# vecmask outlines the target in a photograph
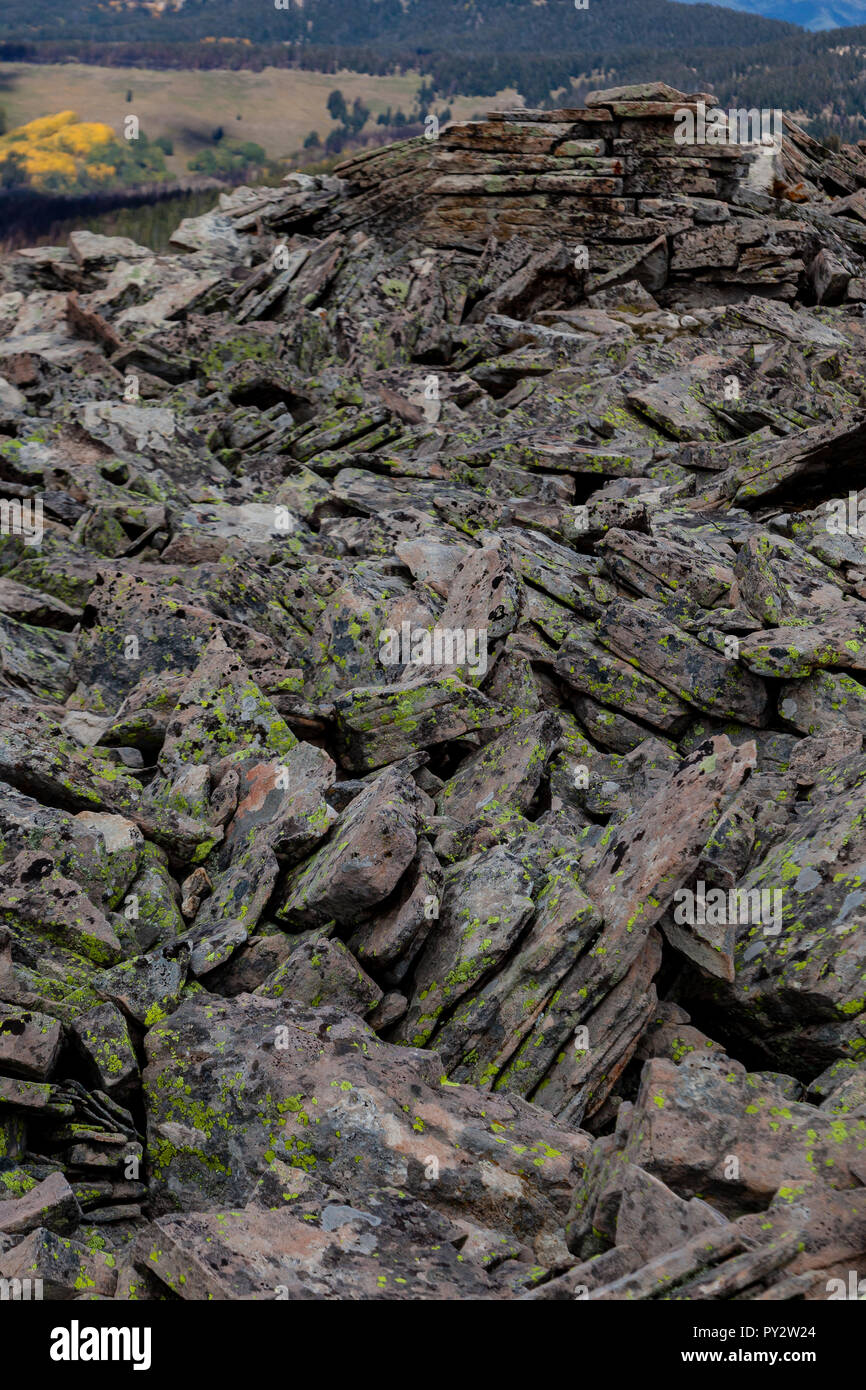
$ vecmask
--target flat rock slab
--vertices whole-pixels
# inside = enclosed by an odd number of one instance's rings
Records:
[[[495,1286],[482,1269],[461,1260],[454,1242],[459,1235],[420,1202],[402,1194],[383,1192],[350,1201],[307,1196],[304,1176],[288,1171],[285,1179],[301,1191],[277,1195],[280,1207],[250,1206],[241,1211],[207,1212],[160,1218],[155,1224],[146,1268],[177,1296],[189,1300],[285,1300],[330,1299],[403,1301],[412,1299],[443,1300],[492,1297]]]
[[[492,1097],[467,1088],[441,1083],[442,1068],[435,1054],[383,1044],[358,1018],[331,1010],[240,995],[235,1000],[189,999],[170,1019],[150,1030],[146,1039],[145,1093],[148,1097],[150,1150],[154,1157],[153,1195],[189,1210],[214,1210],[248,1201],[256,1184],[276,1160],[328,1180],[350,1195],[358,1186],[395,1185],[425,1201],[430,1190],[428,1157],[437,1158],[436,1206],[441,1211],[457,1210],[483,1224],[496,1224],[518,1233],[556,1224],[589,1141],[580,1133],[559,1129],[543,1112],[519,1099]],[[176,1074],[174,1056],[185,1056],[185,1081]]]
[[[599,631],[600,640],[618,656],[626,660],[633,660],[654,678],[697,708],[760,727],[766,722],[767,692],[762,681],[745,669],[750,639],[741,647],[743,664],[696,639],[669,621],[658,607],[647,600],[631,604],[619,600],[607,609],[601,621]]]

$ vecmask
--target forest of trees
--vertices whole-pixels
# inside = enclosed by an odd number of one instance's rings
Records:
[[[323,47],[434,51],[456,49],[504,53],[555,53],[563,48],[627,46],[676,47],[682,43],[705,46],[759,45],[781,34],[801,32],[793,26],[709,5],[683,7],[664,0],[643,0],[640,5],[620,0],[593,0],[589,8],[577,10],[573,0],[548,0],[542,5],[527,0],[354,0],[349,6],[342,0],[286,0],[285,6],[250,4],[250,0],[185,0],[181,8],[165,10],[155,19],[143,4],[109,8],[97,0],[43,0],[37,9],[29,0],[4,0],[0,28],[3,37],[44,41],[101,41],[186,43],[234,38],[249,45],[306,44]]]
[[[680,5],[667,0],[596,0],[580,11],[568,0],[357,0],[349,7],[341,0],[285,0],[285,7],[239,0],[191,0],[155,19],[142,5],[108,9],[96,0],[44,0],[37,10],[29,0],[4,0],[0,14],[0,61],[58,62],[71,60],[113,66],[251,69],[297,67],[333,74],[345,69],[377,75],[413,70],[429,75],[429,102],[443,104],[458,94],[490,97],[507,86],[517,89],[529,105],[551,105],[581,79],[597,87],[661,77],[681,89],[712,89],[724,106],[776,106],[816,118],[816,127],[849,138],[866,130],[866,27],[809,34],[794,26],[713,5]],[[355,140],[359,112],[347,111],[330,137],[332,153]],[[405,123],[414,124],[418,114],[404,113]]]
[[[776,106],[809,114],[842,133],[866,117],[866,27],[817,33],[713,5],[680,5],[667,0],[594,0],[582,11],[570,0],[406,0],[357,0],[349,7],[341,0],[285,0],[285,8],[239,0],[189,0],[155,20],[143,6],[107,9],[96,0],[44,0],[37,11],[28,0],[4,0],[0,18],[0,61],[52,62],[70,60],[116,66],[252,69],[295,66],[327,73],[348,69],[377,75],[415,69],[430,75],[431,95],[444,102],[458,93],[488,98],[506,86],[516,88],[530,105],[551,104],[553,92],[570,90],[572,79],[600,74],[609,85],[659,77],[685,89],[712,88],[724,105]],[[340,127],[352,138],[352,112]]]

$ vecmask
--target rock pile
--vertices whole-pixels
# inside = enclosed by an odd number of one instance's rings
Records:
[[[679,144],[680,116],[714,100],[656,85],[593,94],[585,111],[509,112],[350,160],[332,176],[292,176],[278,189],[239,189],[176,231],[172,255],[88,232],[6,258],[0,278],[0,1280],[41,1279],[50,1299],[828,1298],[866,1272],[866,522],[866,154],[853,146],[831,155],[788,121],[777,145]]]

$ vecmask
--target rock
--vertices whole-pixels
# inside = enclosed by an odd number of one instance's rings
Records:
[[[29,736],[5,723],[0,734],[0,776],[25,793],[37,792],[47,799],[58,801],[70,810],[100,811],[128,819],[159,843],[170,846],[174,854],[188,860],[204,846],[208,849],[222,838],[222,832],[217,828],[197,822],[167,806],[151,807],[143,796],[140,783],[132,776],[119,771],[114,764],[84,749],[72,749],[66,740],[51,734],[58,726],[44,720],[29,731]]]
[[[606,652],[593,641],[588,634],[574,629],[557,652],[555,664],[557,671],[570,686],[593,698],[593,704],[600,703],[624,711],[661,730],[674,732],[683,730],[688,717],[688,708],[679,698],[639,669]],[[584,702],[579,708],[589,711]]]
[[[778,707],[780,718],[804,734],[815,735],[833,731],[852,729],[858,733],[866,733],[866,707],[863,686],[855,679],[842,673],[831,671],[817,671],[807,678],[783,683],[780,687]]]
[[[294,1000],[316,1006],[325,1004],[364,1016],[369,1015],[381,1002],[384,993],[359,965],[341,941],[324,938],[299,943],[291,954],[256,990],[256,994],[266,998]]]
[[[836,304],[843,300],[851,277],[849,271],[834,254],[825,248],[819,252],[809,268],[809,279],[816,299],[819,303]]]
[[[437,1037],[438,1047],[449,1060],[455,1079],[492,1084],[537,1023],[541,1036],[547,1006],[583,949],[596,939],[600,926],[600,916],[580,886],[574,858],[564,855],[554,858],[540,885],[532,927],[520,952],[507,958],[505,967],[466,1000],[465,1006],[449,1016]],[[513,910],[526,910],[518,897]]]
[[[607,609],[600,625],[600,638],[620,659],[634,659],[662,684],[698,708],[761,727],[765,721],[767,695],[763,684],[743,671],[734,659],[698,640],[667,620],[657,605],[646,599],[628,606],[621,599]],[[751,639],[747,638],[739,649],[744,664],[748,664]]]
[[[630,1158],[684,1193],[697,1192],[732,1209],[748,1210],[751,1203],[768,1201],[779,1187],[817,1176],[833,1188],[852,1188],[858,1184],[847,1163],[857,1163],[857,1125],[832,1127],[833,1119],[811,1106],[795,1103],[742,1070],[729,1071],[723,1058],[712,1064],[691,1053],[680,1067],[659,1058],[646,1064],[625,1150]],[[676,1144],[668,1145],[662,1136],[670,1124],[677,1133]],[[780,1147],[779,1134],[785,1135],[784,1149]],[[678,1098],[692,1095],[692,1102]]]
[[[210,988],[231,998],[242,993],[252,993],[272,976],[278,967],[283,964],[297,944],[294,939],[280,932],[257,936],[235,954],[225,966],[215,971],[209,982]]]
[[[390,992],[385,994],[377,1007],[369,1016],[368,1021],[371,1027],[377,1032],[381,1032],[400,1019],[405,1012],[408,1005],[406,997],[396,992]]]
[[[101,973],[94,978],[94,987],[100,996],[115,1004],[128,1017],[148,1029],[173,1010],[177,1003],[185,980],[189,954],[183,944],[160,952],[123,961],[112,969]]]
[[[97,908],[75,883],[56,872],[55,862],[48,854],[24,853],[0,870],[2,889],[0,916],[12,930],[13,938],[26,940],[33,936],[46,936],[66,945],[96,963],[110,963],[122,956],[122,947],[110,920]]]
[[[90,232],[0,259],[0,1277],[42,1279],[46,1299],[807,1300],[866,1273],[863,1022],[866,553],[863,151],[827,151],[788,119],[775,146],[681,144],[680,128],[716,98],[651,81],[589,94],[583,109],[498,111],[421,138],[352,153],[333,175],[293,175],[278,188],[236,188],[174,231],[170,255]]]
[[[287,896],[278,910],[278,919],[299,926],[321,925],[335,917],[350,924],[359,913],[386,899],[414,857],[417,841],[417,794],[409,779],[395,771],[386,771],[353,801],[331,830],[329,840],[308,862],[289,876]]]
[[[465,762],[458,773],[444,785],[437,801],[439,811],[465,823],[478,815],[488,819],[499,819],[527,809],[533,800],[550,755],[560,735],[559,721],[551,712],[544,712],[521,721]]]
[[[81,1210],[72,1188],[61,1172],[55,1172],[32,1188],[22,1197],[4,1202],[2,1206],[2,1229],[8,1236],[25,1236],[42,1227],[46,1233],[67,1234],[76,1230],[82,1218]]]
[[[180,892],[166,865],[166,855],[148,840],[140,873],[130,886],[130,891],[125,902],[125,917],[130,921],[138,947],[145,952],[157,946],[171,946],[184,929],[184,922],[180,910]]]
[[[214,213],[209,213],[199,217],[184,219],[169,239],[173,245],[189,250],[206,252],[222,259],[234,260],[237,255],[243,256],[245,249],[243,239],[238,235],[230,218]]]
[[[0,376],[0,405],[5,412],[14,413],[25,413],[28,405],[27,397],[3,376]]]
[[[823,624],[771,628],[749,635],[742,644],[740,650],[741,659],[749,670],[763,675],[789,678],[807,676],[817,668],[840,666],[855,670],[866,670],[863,641],[866,630],[866,606],[848,604],[843,612],[830,614]]]
[[[289,1206],[274,1210],[252,1204],[241,1211],[194,1214],[160,1218],[155,1224],[150,1272],[174,1292],[187,1299],[250,1300],[325,1298],[353,1298],[398,1300],[490,1297],[495,1284],[487,1273],[458,1253],[458,1230],[419,1201],[386,1189],[349,1202],[338,1193],[328,1196],[308,1193],[304,1174],[294,1173],[289,1180],[302,1189]],[[295,1204],[303,1196],[302,1213]]]
[[[621,930],[632,933],[636,925],[650,926],[659,920],[677,884],[687,881],[697,864],[707,824],[715,812],[724,808],[756,762],[754,743],[735,748],[725,736],[707,742],[681,764],[667,784],[643,806],[641,812],[613,833],[601,858],[585,880],[586,890],[607,919]]]
[[[110,1095],[115,1094],[121,1096],[134,1088],[139,1080],[139,1067],[125,1018],[114,1003],[106,1003],[76,1018],[72,1028],[72,1037],[97,1088]]]
[[[530,877],[518,859],[499,847],[468,862],[462,875],[459,870],[446,877],[442,907],[434,903],[438,921],[415,969],[415,991],[396,1035],[416,1047],[425,1046],[442,1013],[452,1013],[455,1004],[504,960],[534,912]]]
[[[110,237],[84,230],[71,232],[68,239],[68,247],[78,265],[87,270],[115,265],[119,261],[128,262],[150,258],[153,253],[146,247],[137,244],[129,237]]]
[[[217,634],[208,643],[197,666],[182,689],[168,723],[159,759],[160,766],[167,777],[188,766],[207,762],[213,777],[219,780],[231,764],[256,761],[290,752],[297,742],[272,705],[263,695],[242,663],[229,648],[221,635]]]
[[[59,1235],[44,1226],[39,1226],[21,1242],[0,1258],[0,1279],[27,1279],[41,1281],[43,1297],[49,1300],[69,1301],[84,1292],[100,1297],[113,1297],[117,1280],[113,1257],[99,1252],[93,1253],[81,1243]]]
[[[737,914],[734,976],[729,985],[718,985],[720,992],[732,991],[729,1006],[750,1019],[748,1029],[754,1040],[768,1036],[757,1005],[774,998],[781,1013],[772,1031],[772,1058],[798,1071],[805,1058],[814,1070],[822,1069],[837,1057],[858,1053],[861,972],[848,943],[856,935],[861,897],[859,877],[846,857],[857,853],[861,828],[854,804],[866,771],[866,760],[860,752],[817,774],[806,812],[783,841],[764,850],[762,846],[735,887],[745,894],[754,889],[764,893],[761,913]],[[762,914],[769,919],[763,926],[755,924]]]
[[[349,770],[362,771],[382,766],[420,748],[427,748],[474,730],[495,727],[502,718],[484,696],[465,687],[455,677],[447,676],[438,680],[420,680],[370,690],[358,689],[335,700],[335,714],[339,752]]]
[[[48,1080],[53,1073],[63,1042],[63,1030],[57,1021],[50,1017],[0,1003],[0,1069],[13,1075],[40,1081]]]
[[[329,1181],[351,1197],[358,1187],[395,1183],[410,1195],[434,1194],[439,1211],[458,1210],[476,1220],[519,1234],[558,1226],[574,1168],[589,1145],[585,1135],[558,1129],[541,1111],[517,1098],[497,1097],[440,1085],[436,1055],[382,1044],[359,1019],[331,1010],[244,996],[208,1004],[189,999],[170,1022],[148,1032],[145,1087],[149,1100],[149,1144],[154,1157],[153,1193],[169,1195],[186,1210],[217,1210],[227,1202],[242,1204],[275,1161],[314,1175],[323,1164]],[[193,1101],[172,1082],[172,1051],[181,1048]],[[366,1052],[343,1045],[351,1040],[367,1042]],[[497,1135],[507,1132],[514,1147],[497,1144]],[[382,1115],[371,1127],[367,1118],[369,1109]],[[220,1039],[226,1040],[225,1057],[218,1060]],[[440,1173],[434,1187],[424,1171]],[[254,1071],[245,1070],[254,1055],[258,1058]]]
[[[367,961],[372,966],[388,966],[399,959],[401,977],[415,954],[432,930],[439,915],[443,880],[442,868],[427,839],[419,836],[415,860],[404,875],[396,892],[396,900],[390,908],[376,911],[369,922],[360,926],[351,939],[351,944],[361,961]]]

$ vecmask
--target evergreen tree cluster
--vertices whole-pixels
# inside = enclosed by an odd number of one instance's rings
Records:
[[[847,139],[866,115],[866,27],[808,33],[793,25],[713,5],[685,5],[666,0],[594,0],[582,11],[570,0],[359,0],[348,6],[341,0],[285,0],[285,8],[239,0],[191,0],[154,18],[145,6],[106,7],[100,0],[44,0],[37,10],[29,0],[4,0],[0,16],[0,61],[56,62],[73,60],[104,65],[166,68],[256,70],[269,66],[333,73],[349,70],[377,75],[423,71],[422,113],[463,93],[489,99],[506,87],[518,90],[529,105],[550,105],[580,82],[589,87],[661,78],[685,90],[710,89],[724,106],[771,106],[808,116]],[[331,147],[357,141],[368,120],[359,101],[349,106],[331,113],[339,128],[330,135]],[[395,112],[392,127],[415,123],[418,114]]]

